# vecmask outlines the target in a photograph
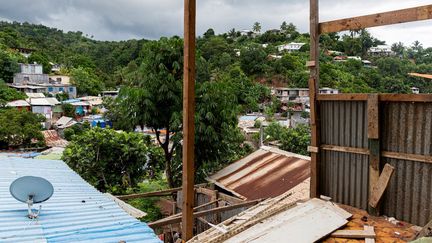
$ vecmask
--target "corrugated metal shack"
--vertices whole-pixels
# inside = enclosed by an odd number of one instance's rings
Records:
[[[310,0],[310,60],[306,64],[310,70],[309,86],[310,94],[312,139],[310,148],[311,156],[311,197],[318,197],[322,194],[329,196],[337,202],[365,209],[374,214],[384,214],[419,225],[425,225],[432,217],[432,179],[431,175],[432,169],[432,94],[319,94],[320,54],[320,35],[344,31],[354,31],[367,28],[423,20],[432,19],[432,5],[428,5],[361,16],[323,22],[319,22],[319,0]],[[384,168],[392,168],[386,174]]]
[[[308,157],[288,152],[275,148],[263,146],[258,150],[243,158],[229,165],[220,171],[208,178],[210,186],[205,187],[201,185],[195,187],[195,200],[194,204],[196,214],[200,214],[196,218],[194,232],[198,234],[211,228],[210,224],[216,225],[244,211],[250,207],[265,199],[278,196],[294,188],[300,188],[301,193],[297,196],[292,196],[291,200],[303,200],[307,198],[309,194],[310,158]],[[165,239],[169,241],[171,233],[180,231],[180,215],[177,214],[149,224],[152,228],[163,228],[165,233]],[[183,197],[181,190],[176,191],[175,213],[181,213]],[[125,199],[131,196],[119,197]],[[169,191],[174,191],[177,189],[170,189]]]
[[[148,226],[129,215],[118,206],[114,201],[98,191],[86,182],[63,162],[58,160],[46,160],[15,158],[0,156],[0,213],[0,242],[120,242],[161,242]],[[9,187],[13,180],[25,175],[40,176],[50,181],[54,187],[54,195],[47,201],[42,203],[41,215],[35,220],[30,220],[27,216],[27,205],[16,200],[9,194]]]

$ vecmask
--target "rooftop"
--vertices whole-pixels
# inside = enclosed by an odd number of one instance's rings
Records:
[[[1,242],[101,242],[161,242],[148,226],[129,215],[118,206],[114,201],[91,186],[67,166],[62,160],[42,160],[4,157],[0,157],[0,200],[0,236]],[[50,181],[54,187],[54,195],[47,201],[42,203],[41,214],[37,220],[32,221],[25,216],[27,212],[27,205],[16,200],[9,194],[9,187],[13,180],[25,175],[40,176]]]
[[[309,157],[287,152],[279,149],[263,146],[258,150],[251,154],[231,164],[208,178],[209,181],[241,198],[250,200],[277,196],[289,190],[310,177],[310,159]]]

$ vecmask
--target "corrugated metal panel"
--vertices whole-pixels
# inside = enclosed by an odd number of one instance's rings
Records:
[[[128,215],[113,201],[105,196],[90,185],[74,172],[63,161],[0,157],[0,242],[117,242],[121,241],[132,242],[160,242],[152,230],[145,224]],[[27,211],[27,205],[16,200],[9,194],[9,187],[13,180],[26,175],[40,176],[48,179],[53,185],[55,190],[52,198],[42,204],[41,214],[37,220],[32,221],[26,217]]]
[[[360,101],[326,101],[320,103],[321,133],[321,144],[325,144],[343,146],[349,147],[366,148],[368,147],[367,132],[367,117],[366,102]]]
[[[418,225],[425,225],[432,217],[432,164],[420,162],[383,158],[381,164],[389,163],[395,167],[395,172],[391,180],[383,200],[383,213]],[[426,103],[392,102],[394,103],[386,103],[383,108],[384,120],[383,133],[382,150],[396,152],[424,155],[432,155],[432,103]]]
[[[363,155],[329,151],[321,151],[320,156],[320,179],[321,193],[330,197],[336,202],[342,203],[365,209],[367,208],[368,194],[368,155]],[[367,119],[366,102],[360,101],[326,101],[320,103],[321,127],[321,144],[335,145],[349,147],[368,148],[367,131]]]
[[[228,166],[208,179],[223,188],[230,191],[240,197],[251,200],[255,199],[272,197],[277,196],[287,191],[306,179],[310,177],[310,158],[305,156],[298,155],[277,149],[264,147],[250,155]]]
[[[321,179],[320,183],[322,194],[331,197],[333,201],[363,209],[367,209],[368,195],[368,184],[369,177],[368,173],[369,163],[367,155],[354,154],[332,151],[322,151],[320,155],[321,157],[320,172],[322,176],[319,178]]]

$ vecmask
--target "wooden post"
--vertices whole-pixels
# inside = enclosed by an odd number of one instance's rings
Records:
[[[378,180],[380,173],[380,152],[379,129],[379,103],[378,94],[368,94],[367,107],[368,130],[369,156],[369,197],[370,197],[374,187]],[[368,207],[370,213],[375,215],[379,215],[379,206],[375,207],[376,208]]]
[[[311,131],[311,146],[319,148],[319,115],[318,106],[317,95],[319,91],[319,27],[319,13],[318,0],[310,0],[310,61],[308,62],[308,66],[310,69],[309,88],[310,102],[310,109]],[[320,193],[319,190],[319,151],[311,153],[311,176],[310,193],[310,197],[318,197]]]
[[[183,164],[182,185],[183,198],[182,207],[182,239],[186,241],[193,237],[194,217],[193,219],[194,196],[194,124],[195,102],[195,27],[196,5],[196,0],[184,0],[184,41],[183,94],[183,157],[182,166]]]

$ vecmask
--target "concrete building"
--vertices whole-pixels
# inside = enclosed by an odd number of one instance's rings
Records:
[[[284,44],[277,46],[279,52],[286,51],[290,52],[299,51],[302,46],[306,44],[305,43],[301,43],[291,42],[292,43]]]
[[[14,76],[13,84],[10,84],[9,86],[26,93],[42,93],[55,95],[61,93],[67,93],[70,98],[76,98],[77,94],[77,90],[76,87],[70,84],[70,77],[63,75],[51,75],[43,74],[42,64],[20,64],[20,73],[16,73]]]
[[[379,45],[375,47],[371,47],[368,52],[370,55],[375,56],[391,56],[396,54],[392,51],[390,46],[386,45]]]
[[[339,94],[339,90],[338,89],[334,89],[325,87],[326,88],[320,88],[319,90],[319,94]]]
[[[293,101],[306,102],[309,100],[309,89],[305,88],[290,88],[276,87],[278,88],[273,88],[271,91],[272,95],[274,95],[280,100],[283,102]]]

